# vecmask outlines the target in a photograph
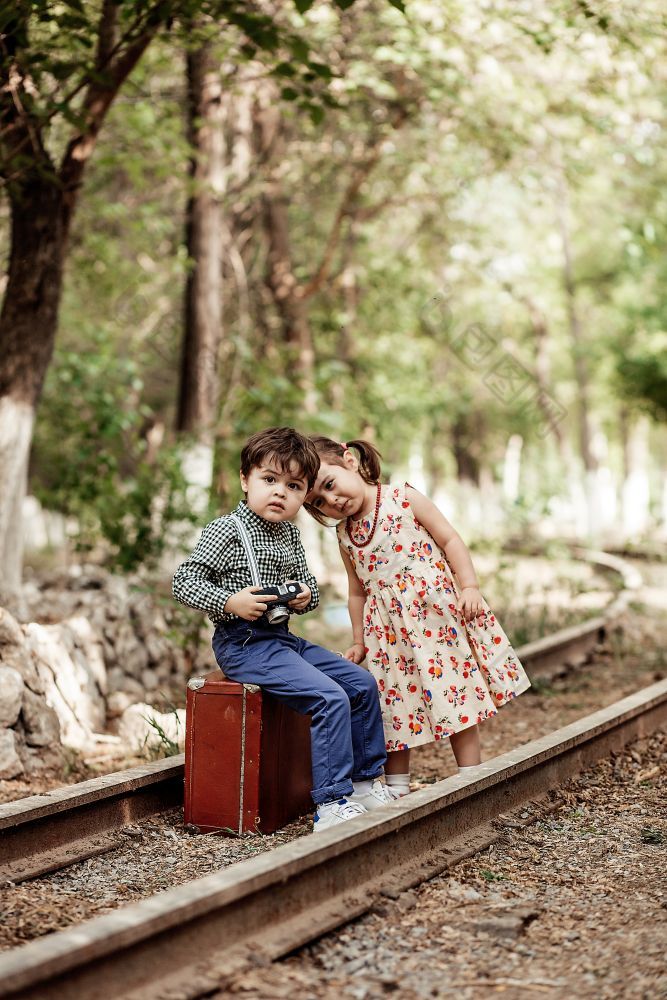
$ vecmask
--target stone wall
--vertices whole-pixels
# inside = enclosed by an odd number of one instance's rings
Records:
[[[183,705],[187,677],[214,668],[210,644],[210,624],[204,616],[177,605],[166,592],[160,597],[140,580],[113,576],[97,567],[77,567],[66,574],[56,574],[28,582],[13,615],[0,607],[0,778],[15,777],[45,767],[57,766],[62,756],[62,744],[84,751],[95,742],[95,734],[128,730],[124,722],[142,715],[136,705]]]

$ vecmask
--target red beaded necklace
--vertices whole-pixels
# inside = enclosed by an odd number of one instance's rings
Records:
[[[354,546],[358,548],[362,548],[368,545],[374,536],[378,520],[379,511],[381,500],[381,484],[378,483],[373,523],[369,534],[365,541],[361,542],[357,542],[351,535],[350,528],[351,519],[349,516],[346,520],[346,529],[348,537]]]

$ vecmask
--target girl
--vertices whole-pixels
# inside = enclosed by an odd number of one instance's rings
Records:
[[[337,534],[349,582],[349,609],[353,630],[353,643],[345,656],[357,664],[366,659],[379,688],[388,757],[385,770],[387,783],[402,795],[409,791],[409,748],[449,737],[459,770],[481,763],[478,723],[497,714],[497,708],[527,689],[531,685],[507,638],[481,594],[469,551],[456,531],[430,500],[406,483],[381,486],[380,452],[363,440],[341,443],[315,435],[312,439],[321,461],[316,483],[306,498],[306,508],[323,525],[329,517],[338,520]]]

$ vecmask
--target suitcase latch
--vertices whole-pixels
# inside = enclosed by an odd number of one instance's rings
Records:
[[[201,689],[206,683],[204,678],[191,678],[187,684],[188,688],[194,691]]]

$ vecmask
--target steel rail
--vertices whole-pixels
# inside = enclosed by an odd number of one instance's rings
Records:
[[[184,754],[175,756],[0,805],[0,880],[20,881],[56,870],[83,859],[111,850],[119,843],[117,834],[124,826],[165,809],[183,804]]]
[[[180,755],[100,777],[0,806],[0,880],[17,882],[40,876],[113,849],[119,844],[119,831],[129,823],[181,804],[183,791],[184,757]],[[623,588],[602,615],[517,648],[517,655],[532,676],[554,678],[585,661],[641,582],[641,576],[619,558],[597,551],[577,549],[575,555],[604,566],[620,575]]]
[[[536,798],[609,753],[664,726],[667,720],[667,679],[591,715],[485,763],[469,778],[457,775],[317,836],[305,837],[211,875],[31,943],[0,956],[0,996],[22,1000],[93,1000],[103,992],[107,1000],[184,1000],[214,990],[225,976],[259,957],[272,960],[369,910],[386,895],[442,872],[461,856],[489,842],[489,820],[526,800]]]

